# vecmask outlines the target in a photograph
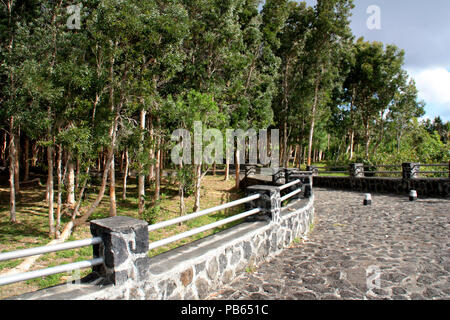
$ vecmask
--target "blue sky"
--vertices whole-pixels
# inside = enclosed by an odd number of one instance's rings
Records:
[[[450,121],[450,0],[444,0],[354,0],[355,7],[353,11],[351,26],[353,32],[357,38],[362,36],[369,41],[378,41],[388,44],[394,44],[405,51],[405,68],[414,80],[419,91],[419,98],[425,101],[426,105],[425,109],[426,113],[425,117],[432,119],[436,116],[440,116],[444,121]],[[372,5],[378,6],[380,10],[380,30],[367,28],[367,21],[373,13],[367,13],[367,8]],[[317,0],[305,0],[308,5],[314,6]]]

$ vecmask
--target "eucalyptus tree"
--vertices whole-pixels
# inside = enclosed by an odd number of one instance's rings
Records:
[[[370,143],[372,140],[373,131],[378,130],[378,145],[383,137],[385,119],[390,107],[395,106],[394,102],[397,94],[402,87],[406,87],[407,76],[405,71],[402,69],[404,58],[404,52],[400,50],[394,45],[389,45],[385,47],[382,43],[369,43],[360,38],[355,44],[354,59],[347,77],[344,83],[345,88],[350,94],[352,121],[354,116],[361,120],[363,127],[363,132],[365,151],[365,157],[369,158]]]
[[[184,70],[179,74],[177,85],[181,86],[185,92],[194,90],[203,94],[211,94],[214,100],[219,106],[220,112],[235,118],[243,119],[242,114],[248,106],[238,103],[239,96],[244,92],[245,82],[243,75],[250,62],[246,59],[242,28],[240,20],[241,16],[248,23],[252,14],[251,6],[246,6],[247,2],[243,0],[211,1],[196,0],[184,2],[189,14],[189,24],[190,34],[184,45],[187,58]],[[197,165],[195,172],[198,182],[202,174],[201,166]],[[227,156],[227,170],[229,161]]]
[[[289,15],[283,27],[279,33],[277,39],[280,44],[276,53],[281,58],[282,62],[280,67],[279,92],[274,102],[277,108],[276,116],[283,139],[282,158],[283,166],[286,168],[289,156],[289,138],[293,132],[296,137],[303,135],[300,128],[304,128],[304,121],[301,126],[299,122],[305,118],[301,115],[308,97],[302,89],[304,79],[305,67],[304,58],[306,54],[306,39],[311,35],[311,25],[314,13],[312,7],[307,7],[305,2],[300,3],[290,2],[287,11]]]
[[[226,78],[230,79],[224,95],[228,104],[227,111],[229,115],[230,127],[243,130],[254,129],[265,129],[274,124],[274,113],[272,107],[272,103],[277,91],[277,82],[281,60],[276,54],[275,49],[276,45],[271,37],[273,33],[281,28],[284,22],[284,12],[276,19],[270,19],[269,15],[274,15],[274,9],[280,10],[280,7],[274,8],[270,1],[266,3],[261,14],[258,14],[258,1],[245,1],[239,16],[239,24],[241,25],[242,35],[241,45],[235,48],[235,54],[236,58],[226,74]],[[235,159],[236,169],[240,166],[240,158],[246,159],[246,155],[239,155],[239,148],[236,148]],[[236,170],[236,187],[239,187],[239,176],[240,170]],[[280,6],[287,1],[278,2]],[[233,146],[225,146],[229,148]]]
[[[319,107],[326,104],[327,99],[329,99],[332,88],[336,86],[336,81],[339,81],[338,73],[339,71],[334,62],[335,62],[340,52],[340,48],[352,35],[350,28],[350,22],[351,10],[354,6],[352,0],[318,0],[315,9],[314,18],[312,24],[311,36],[307,38],[306,49],[308,53],[305,59],[307,74],[303,77],[307,92],[312,93],[312,98],[309,123],[310,127],[308,145],[308,165],[311,165],[311,157],[315,124],[316,122],[316,114]]]
[[[190,170],[194,169],[195,174],[194,205],[193,211],[200,211],[201,183],[208,170],[202,173],[201,168],[204,163],[210,166],[214,160],[218,160],[223,153],[221,149],[223,141],[221,132],[228,122],[225,114],[221,112],[219,107],[215,101],[213,95],[201,93],[191,89],[188,93],[179,95],[175,99],[169,95],[167,100],[163,122],[168,128],[172,128],[176,130],[177,136],[180,140],[178,146],[182,146],[173,149],[172,159],[178,167],[178,175],[181,179],[179,187],[180,205],[180,215],[184,214],[184,201],[185,187],[188,185],[186,169]],[[214,151],[214,156],[205,151]]]
[[[26,73],[22,72],[24,68],[23,63],[32,52],[25,46],[29,43],[23,41],[28,30],[29,23],[34,19],[40,15],[40,10],[39,1],[27,1],[7,0],[0,3],[0,55],[2,63],[0,65],[0,81],[2,85],[0,89],[0,119],[2,119],[2,126],[9,136],[9,165],[10,187],[10,221],[16,222],[16,195],[19,191],[19,179],[18,156],[18,135],[22,120],[27,118],[23,116],[23,111],[27,111],[27,94],[22,85],[26,79]]]

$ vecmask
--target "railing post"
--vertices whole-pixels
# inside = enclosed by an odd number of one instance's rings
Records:
[[[90,228],[94,237],[101,237],[103,241],[101,244],[95,245],[93,249],[94,257],[104,257],[104,264],[94,267],[93,271],[115,285],[119,285],[123,284],[129,279],[136,279],[138,272],[136,269],[136,261],[147,257],[149,245],[148,226],[147,222],[123,216],[118,216],[105,219],[91,221]]]
[[[275,184],[281,184],[284,177],[285,172],[284,168],[272,168],[272,183]]]
[[[246,210],[250,210],[252,209],[259,208],[263,211],[256,215],[251,216],[247,218],[247,221],[270,221],[276,223],[280,222],[281,200],[280,191],[279,187],[274,186],[260,185],[256,185],[246,188],[247,197],[256,194],[261,194],[261,197],[251,202],[246,204]]]
[[[298,188],[302,188],[302,192],[306,191],[305,190],[305,187],[309,184],[309,180],[304,182],[307,182],[303,185],[304,179],[305,181],[305,175],[297,171],[299,170],[293,169],[286,169],[285,174],[285,180],[286,184],[296,180],[301,180],[302,182],[286,189],[286,193],[289,193],[294,191],[298,189]],[[292,200],[296,200],[300,199],[301,193],[295,195],[291,198]]]
[[[357,178],[364,177],[364,164],[360,163],[353,163],[349,165],[350,177],[353,178]]]
[[[318,176],[319,174],[319,170],[317,166],[313,166],[311,165],[306,167],[306,171],[308,171],[312,172],[313,177],[314,176]]]
[[[407,180],[412,179],[418,178],[419,176],[420,167],[420,163],[403,163],[402,166],[402,175],[403,179]]]
[[[254,176],[256,173],[256,166],[254,165],[245,165],[245,177]]]

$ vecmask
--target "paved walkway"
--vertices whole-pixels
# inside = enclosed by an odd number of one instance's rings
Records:
[[[450,199],[421,198],[416,202],[409,202],[407,197],[372,194],[372,206],[363,206],[363,193],[315,189],[315,208],[316,216],[313,230],[305,240],[285,250],[272,261],[261,266],[252,273],[243,272],[228,286],[210,297],[210,299],[356,299],[450,299]]]

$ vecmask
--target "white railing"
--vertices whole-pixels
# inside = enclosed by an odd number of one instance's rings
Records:
[[[295,185],[301,182],[302,181],[298,179],[296,180],[295,180],[289,183],[283,185],[278,188],[281,190],[283,190],[290,187]]]
[[[210,224],[200,227],[154,242],[149,245],[149,250],[151,250],[171,243],[194,235],[238,220],[261,212],[262,208],[256,208]],[[182,222],[187,221],[212,213],[253,201],[261,197],[261,194],[256,194],[245,198],[224,204],[180,217],[150,225],[148,228],[149,232]],[[280,191],[281,191],[302,182],[298,179],[284,185],[278,187]],[[299,187],[298,189],[280,198],[282,202],[303,191]]]
[[[157,241],[150,244],[149,249],[150,250],[154,249],[191,236],[229,223],[258,213],[262,211],[260,208],[256,208],[213,223],[200,227]],[[261,197],[261,194],[255,194],[238,200],[207,209],[170,220],[157,223],[149,226],[147,230],[152,231],[157,230],[171,225],[190,220],[212,213],[243,204],[253,201]]]
[[[302,192],[302,188],[301,190],[300,188],[296,190],[288,194],[287,194],[280,199],[281,201],[282,202],[289,199],[294,196]]]
[[[261,209],[257,208],[233,216],[207,225],[190,230],[177,235],[171,236],[171,237],[154,242],[149,245],[149,250],[151,250],[171,243],[193,235],[215,228],[229,223],[258,213],[262,211]]]
[[[103,264],[103,258],[96,258],[94,259],[52,267],[29,272],[27,272],[0,277],[0,286],[41,277],[87,268]],[[103,241],[99,236],[94,238],[86,239],[68,242],[59,244],[40,247],[26,249],[3,253],[0,253],[0,262],[9,260],[23,258],[48,253],[84,247],[99,244]]]
[[[194,213],[190,214],[177,218],[157,223],[149,226],[147,230],[152,231],[159,229],[172,225],[189,220],[215,212],[223,210],[229,208],[234,207],[238,205],[250,202],[257,199],[262,195],[256,194],[251,196],[241,199],[224,204]]]
[[[287,194],[280,198],[281,202],[282,203],[287,200],[298,194],[302,192],[302,189],[300,188],[297,189]],[[301,180],[298,179],[286,184],[279,187],[280,190],[283,190],[291,187],[300,183],[301,183]]]

